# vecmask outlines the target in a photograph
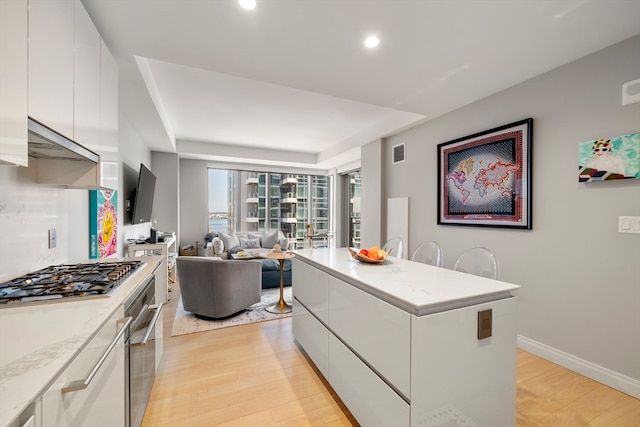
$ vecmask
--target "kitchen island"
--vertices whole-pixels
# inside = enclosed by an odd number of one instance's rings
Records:
[[[94,351],[88,345],[104,328],[110,319],[122,316],[124,302],[140,288],[147,278],[155,274],[162,261],[160,256],[139,258],[144,263],[130,275],[108,296],[90,297],[66,301],[60,300],[15,304],[0,308],[0,427],[21,425],[27,420],[18,418],[25,412],[31,412],[36,416],[35,425],[50,425],[56,421],[39,419],[43,405],[41,398],[60,376],[77,358],[80,353]],[[131,261],[131,258],[110,258],[101,262]],[[118,362],[118,366],[124,368],[124,360]],[[124,403],[124,386],[120,397]],[[124,385],[124,369],[121,380]],[[61,395],[59,391],[53,397]]]
[[[293,266],[293,332],[297,342],[338,394],[355,417],[364,426],[403,426],[422,427],[448,425],[475,427],[514,426],[515,422],[517,299],[511,294],[520,286],[392,257],[380,264],[368,264],[353,260],[346,248],[297,250]]]

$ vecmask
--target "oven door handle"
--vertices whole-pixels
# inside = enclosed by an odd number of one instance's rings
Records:
[[[133,346],[145,346],[150,337],[151,332],[155,327],[165,303],[159,303],[148,306],[148,310],[155,311],[154,315],[141,341],[137,342],[131,342],[130,345]]]
[[[71,382],[62,387],[61,392],[63,394],[86,389],[89,385],[94,377],[100,369],[113,349],[114,349],[118,342],[133,320],[133,317],[126,317],[117,320],[116,324],[120,324],[124,323],[123,327],[118,332],[115,337],[92,369],[85,379]]]

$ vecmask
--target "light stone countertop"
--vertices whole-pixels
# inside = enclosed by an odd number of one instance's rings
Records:
[[[0,308],[0,426],[4,427],[15,420],[25,408],[45,391],[70,363],[76,355],[108,319],[161,263],[161,256],[147,256],[142,258],[110,258],[85,262],[104,262],[139,259],[145,264],[138,269],[113,291],[109,296],[82,298],[67,301],[61,300],[23,304],[14,304]]]
[[[509,283],[458,272],[452,270],[388,256],[384,262],[379,264],[363,263],[352,258],[347,248],[300,249],[295,251],[296,259],[301,262],[306,262],[332,275],[413,315],[421,316],[507,297],[521,286]],[[295,267],[293,273],[295,277]]]

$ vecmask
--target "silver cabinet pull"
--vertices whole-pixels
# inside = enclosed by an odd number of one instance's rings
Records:
[[[150,305],[147,310],[154,310],[155,312],[153,317],[141,341],[135,343],[131,342],[130,345],[133,346],[142,346],[146,344],[150,337],[151,332],[155,327],[165,303],[157,303],[159,304]]]
[[[106,359],[117,344],[118,340],[120,339],[131,323],[133,319],[132,317],[125,317],[127,318],[118,319],[116,323],[119,324],[124,323],[124,326],[119,331],[116,336],[85,379],[71,382],[64,386],[61,390],[61,394],[82,390],[87,388],[94,377],[104,363]]]

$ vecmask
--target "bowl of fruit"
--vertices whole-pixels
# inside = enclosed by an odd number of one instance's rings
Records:
[[[364,248],[359,250],[348,248],[351,254],[352,258],[365,263],[371,263],[378,264],[384,262],[391,251],[385,251],[379,247],[375,246],[367,249]]]

